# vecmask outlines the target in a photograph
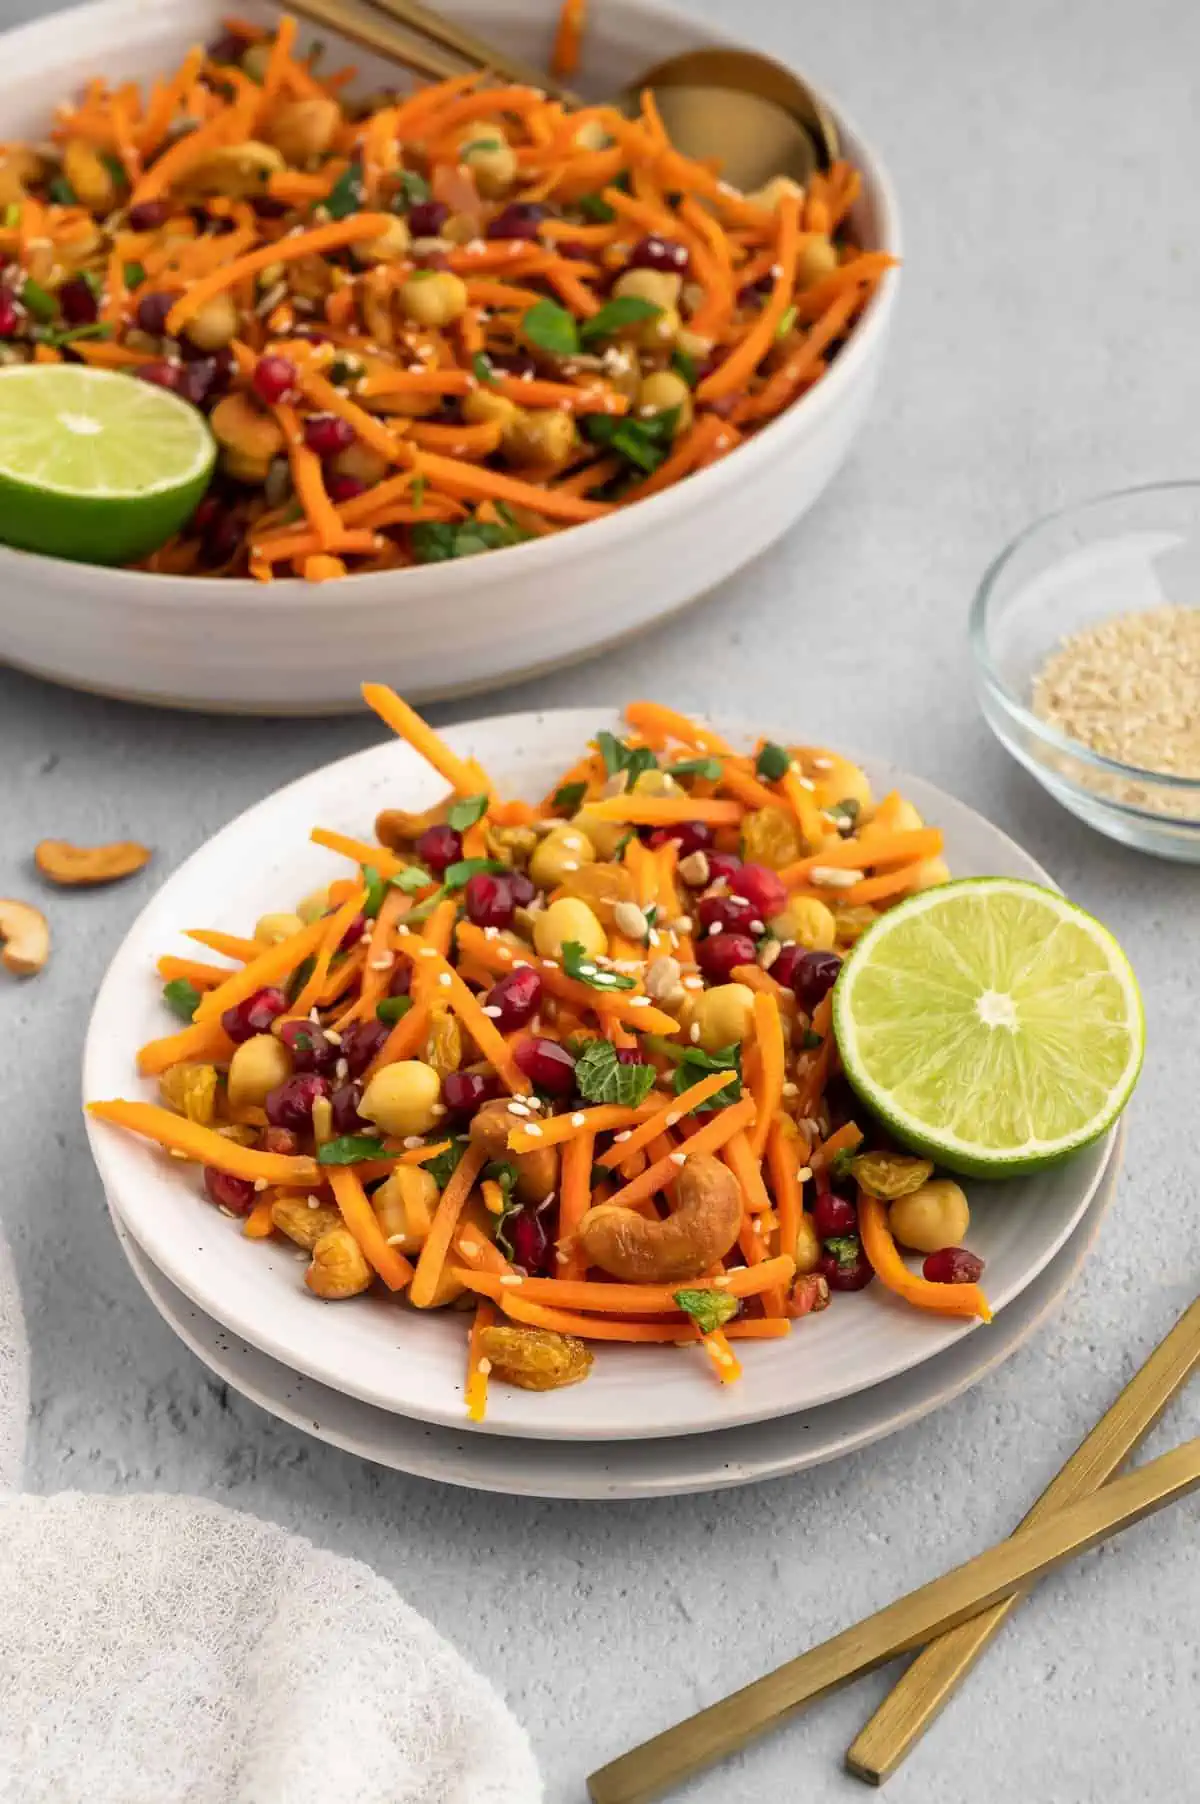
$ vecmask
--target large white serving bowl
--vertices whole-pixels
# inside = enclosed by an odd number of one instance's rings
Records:
[[[317,1303],[302,1284],[305,1257],[288,1241],[251,1241],[204,1199],[197,1167],[179,1163],[142,1140],[89,1117],[91,1146],[110,1205],[157,1267],[208,1315],[285,1365],[377,1407],[447,1426],[462,1427],[466,1326],[455,1312],[421,1313],[378,1294],[328,1306]],[[160,954],[195,952],[180,930],[203,925],[244,934],[261,914],[284,907],[347,869],[344,861],[307,841],[314,824],[363,836],[380,806],[426,807],[436,798],[440,783],[409,748],[393,741],[326,767],[276,793],[222,830],[171,877],[139,917],[113,960],[96,1000],[85,1051],[83,1092],[88,1100],[154,1093],[134,1075],[137,1046],[170,1030],[154,967]],[[745,1379],[732,1387],[716,1384],[699,1347],[601,1347],[589,1380],[571,1389],[537,1395],[496,1385],[483,1432],[555,1439],[622,1439],[723,1429],[816,1407],[880,1384],[988,1328],[916,1311],[875,1284],[855,1295],[843,1295],[785,1340],[739,1346]],[[1095,1192],[1109,1149],[1103,1141],[1055,1169],[1001,1184],[972,1183],[970,1245],[986,1262],[986,1290],[997,1313],[1020,1294],[1066,1240]],[[447,736],[460,754],[478,758],[506,795],[542,795],[598,728],[622,729],[619,717],[599,708],[499,717],[456,728]],[[974,812],[928,785],[867,759],[866,767],[879,792],[899,785],[925,817],[943,827],[950,866],[958,876],[994,874],[1050,881],[1027,855]],[[734,744],[752,745],[755,733],[727,727]]]
[[[569,662],[644,629],[717,585],[761,552],[810,507],[840,466],[866,413],[879,374],[895,295],[895,271],[886,277],[827,376],[785,415],[720,463],[662,495],[588,525],[481,557],[318,585],[178,578],[85,566],[0,548],[0,657],[30,671],[94,692],[185,708],[287,714],[353,711],[363,667],[416,700],[488,688]],[[189,45],[217,33],[223,0],[105,0],[4,34],[0,59],[0,138],[44,137],[55,104],[97,73],[144,79],[173,66]],[[642,0],[604,0],[589,25],[584,87],[598,95],[615,92],[650,63],[715,39],[706,26]],[[444,9],[535,61],[545,58],[553,0],[448,0]],[[835,105],[846,153],[864,173],[864,191],[854,222],[865,245],[899,254],[899,225],[890,183],[879,160]],[[370,82],[395,76],[384,64],[331,38]],[[279,17],[251,0],[250,16]]]

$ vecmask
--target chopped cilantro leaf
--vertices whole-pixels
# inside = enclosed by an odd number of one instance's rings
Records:
[[[697,1046],[690,1046],[684,1049],[675,1069],[674,1078],[675,1093],[679,1096],[709,1073],[725,1071],[730,1072],[730,1082],[700,1106],[705,1111],[721,1108],[739,1099],[742,1093],[741,1046],[735,1043],[712,1054],[707,1053]]]
[[[577,811],[587,792],[587,783],[582,781],[561,786],[555,793],[552,799],[552,805],[556,811],[570,815]]]
[[[473,796],[461,799],[451,805],[447,813],[448,826],[459,832],[465,831],[479,821],[487,811],[489,797],[486,791]]]
[[[676,778],[687,775],[692,775],[714,782],[719,781],[723,773],[723,762],[717,757],[703,757],[689,760],[669,767],[669,774]]]
[[[399,212],[407,212],[414,206],[428,201],[431,197],[431,191],[428,183],[423,176],[414,171],[402,170],[397,177],[398,187],[392,201],[393,210]]]
[[[466,1137],[459,1137],[454,1139],[446,1150],[431,1160],[425,1162],[422,1167],[434,1180],[439,1190],[444,1189],[464,1155],[468,1142]]]
[[[422,868],[414,865],[405,868],[390,879],[390,884],[406,894],[414,894],[427,887],[433,880],[432,876]]]
[[[326,1165],[350,1165],[387,1156],[384,1141],[374,1136],[358,1135],[347,1135],[330,1140],[317,1149],[318,1163]]]
[[[386,893],[386,885],[378,870],[372,865],[362,867],[362,875],[366,890],[362,911],[365,916],[370,919],[377,917]]]
[[[562,966],[567,976],[597,990],[624,991],[636,988],[635,980],[631,977],[599,966],[587,954],[583,945],[576,941],[566,941],[562,948]]]
[[[674,1301],[693,1321],[703,1334],[712,1334],[738,1314],[740,1307],[738,1299],[720,1290],[682,1289],[673,1293]]]
[[[189,980],[181,978],[167,982],[162,991],[163,1000],[171,1011],[184,1021],[190,1024],[201,999],[201,993]]]
[[[771,742],[766,742],[757,755],[755,768],[758,775],[768,781],[779,781],[787,772],[790,760],[784,748]]]
[[[677,349],[672,353],[671,364],[672,368],[690,388],[694,388],[699,380],[699,367],[695,359],[681,349]]]
[[[335,183],[324,203],[324,208],[332,220],[341,220],[359,211],[364,199],[362,166],[358,163],[351,163]]]
[[[376,1006],[376,1019],[389,1024],[393,1024],[404,1018],[412,1006],[411,996],[384,997]]]
[[[600,340],[613,336],[626,326],[661,314],[663,308],[638,296],[628,295],[616,297],[605,304],[580,327],[578,333],[580,343],[587,347]]]
[[[574,317],[565,307],[544,298],[527,310],[521,320],[521,332],[526,341],[556,357],[567,358],[578,353],[580,346],[580,336]]]
[[[586,220],[593,223],[611,223],[616,217],[615,211],[599,192],[579,196],[575,204]]]
[[[458,861],[447,867],[443,873],[443,885],[447,890],[452,891],[462,888],[476,873],[503,872],[509,868],[501,862],[486,858],[473,858]]]
[[[606,730],[599,730],[595,736],[595,743],[603,758],[607,775],[612,776],[623,772],[627,774],[628,786],[631,789],[642,772],[658,768],[656,757],[649,747],[630,747]]]

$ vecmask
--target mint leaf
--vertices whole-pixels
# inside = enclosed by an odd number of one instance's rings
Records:
[[[385,896],[387,886],[376,868],[368,865],[361,868],[366,890],[362,911],[367,918],[374,919],[378,914]]]
[[[634,978],[598,966],[588,955],[580,942],[566,941],[562,948],[562,965],[566,975],[595,989],[606,991],[623,991],[636,989]]]
[[[520,322],[522,335],[528,343],[557,357],[567,358],[577,354],[580,348],[579,334],[573,315],[560,305],[547,299],[539,301],[525,312]]]
[[[860,813],[860,803],[856,798],[848,797],[837,802],[824,811],[838,822],[840,828],[852,829],[856,824]]]
[[[723,1107],[739,1099],[742,1093],[741,1044],[734,1044],[710,1054],[696,1046],[688,1046],[677,1063],[674,1075],[674,1091],[678,1096],[710,1073],[724,1071],[730,1073],[730,1082],[699,1106],[705,1112]]]
[[[587,791],[587,783],[583,781],[561,786],[555,793],[552,799],[552,806],[556,811],[570,815],[575,813],[583,801]]]
[[[856,1149],[842,1148],[834,1156],[829,1165],[830,1176],[836,1179],[841,1179],[852,1175],[853,1162],[858,1155]]]
[[[383,1141],[377,1137],[362,1135],[347,1135],[328,1141],[316,1150],[319,1164],[344,1166],[386,1157],[386,1149]]]
[[[800,1049],[807,1051],[819,1049],[823,1044],[823,1036],[810,1028],[805,1030],[800,1041]]]
[[[392,210],[399,212],[407,212],[415,205],[427,202],[431,197],[431,191],[428,183],[423,176],[414,171],[402,170],[397,177],[398,187],[392,201]]]
[[[666,458],[678,424],[679,408],[674,408],[638,419],[602,414],[588,414],[580,418],[580,429],[592,443],[615,452],[644,473],[652,473]]]
[[[672,368],[690,388],[695,388],[699,379],[699,368],[695,359],[682,350],[677,349],[672,353],[671,364]]]
[[[414,894],[427,887],[433,880],[432,876],[422,868],[417,866],[409,866],[390,878],[389,883],[406,894]]]
[[[165,984],[162,993],[163,999],[170,1010],[186,1023],[191,1023],[196,1009],[201,1001],[201,992],[188,979],[176,979]]]
[[[510,868],[499,861],[486,858],[472,858],[456,862],[447,867],[443,873],[443,884],[445,889],[451,891],[464,887],[472,876],[481,872],[505,872]]]
[[[352,162],[338,179],[323,204],[331,220],[341,220],[359,211],[363,203],[364,196],[362,166]]]
[[[22,286],[19,297],[26,308],[36,319],[46,322],[53,320],[57,311],[57,304],[54,296],[39,283],[31,278],[27,278]]]
[[[685,761],[669,768],[669,774],[675,777],[694,775],[714,782],[719,781],[723,773],[723,762],[717,757],[703,757]]]
[[[475,354],[472,360],[472,371],[477,381],[485,385],[492,385],[495,380],[495,373],[494,368],[484,353],[480,352]]]
[[[823,1249],[832,1255],[840,1269],[853,1268],[858,1262],[861,1248],[859,1240],[856,1235],[829,1238],[822,1242]]]
[[[624,772],[628,774],[627,788],[632,789],[639,775],[646,771],[658,768],[657,759],[649,747],[630,747],[605,730],[599,730],[595,736],[594,742],[603,759],[607,775],[611,776]]]
[[[755,768],[758,775],[768,781],[778,781],[786,774],[790,762],[787,752],[780,746],[771,742],[766,742],[757,755]]]
[[[425,1162],[422,1168],[430,1174],[441,1191],[445,1188],[465,1153],[468,1142],[466,1137],[454,1138],[446,1150],[431,1160]]]
[[[518,542],[527,536],[502,523],[469,520],[460,523],[425,521],[416,523],[410,528],[409,541],[414,556],[419,563],[446,561],[505,547]]]
[[[598,192],[580,196],[574,204],[586,220],[592,223],[611,223],[616,217],[616,212],[603,198]]]
[[[104,340],[112,336],[113,328],[111,324],[106,322],[94,322],[60,331],[46,331],[39,329],[36,334],[38,341],[51,346],[60,347],[83,339]]]
[[[447,813],[447,821],[450,827],[460,832],[467,830],[481,819],[487,810],[489,799],[487,792],[483,792],[477,795],[459,800],[452,804]]]
[[[509,1260],[515,1258],[515,1249],[507,1235],[507,1223],[510,1217],[521,1211],[522,1205],[515,1197],[515,1188],[519,1174],[516,1165],[507,1161],[491,1161],[483,1169],[480,1178],[496,1182],[502,1193],[502,1208],[499,1215],[491,1217],[494,1224],[493,1237],[496,1244]]]
[[[316,957],[309,957],[300,964],[290,978],[287,985],[287,994],[289,1002],[294,1002],[304,989],[316,966]]]
[[[146,280],[146,271],[144,265],[138,261],[129,261],[124,264],[123,275],[125,286],[129,289],[134,289]]]
[[[579,331],[579,340],[585,348],[598,340],[610,337],[626,326],[661,314],[663,308],[640,297],[630,295],[616,297],[601,307],[598,312],[585,321]]]
[[[385,1023],[394,1024],[403,1018],[413,1006],[411,997],[406,995],[385,998],[376,1005],[376,1018]]]
[[[587,1101],[599,1104],[613,1104],[634,1108],[642,1103],[654,1086],[657,1074],[654,1067],[648,1064],[623,1064],[617,1057],[616,1049],[606,1040],[593,1040],[588,1043],[577,1059],[575,1069],[575,1085],[580,1095]]]
[[[429,919],[438,905],[445,898],[447,891],[440,884],[429,896],[409,912],[404,918],[405,925],[412,927]]]
[[[48,184],[48,196],[53,203],[63,206],[73,206],[78,205],[78,199],[74,189],[69,181],[60,176],[56,176]]]
[[[703,1334],[713,1333],[739,1313],[740,1305],[738,1299],[725,1292],[713,1290],[683,1289],[673,1293],[673,1300],[693,1321]]]

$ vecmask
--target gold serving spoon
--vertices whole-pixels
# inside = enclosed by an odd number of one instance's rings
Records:
[[[774,176],[785,175],[803,184],[839,156],[837,129],[826,107],[808,84],[772,58],[754,52],[716,47],[675,56],[650,68],[613,101],[624,110],[636,112],[639,93],[650,88],[673,145],[689,158],[719,157],[723,178],[747,194],[759,189]],[[442,81],[462,74],[465,66],[485,69],[514,83],[537,86],[569,106],[583,105],[581,98],[548,75],[413,0],[289,0],[289,9],[427,77]]]

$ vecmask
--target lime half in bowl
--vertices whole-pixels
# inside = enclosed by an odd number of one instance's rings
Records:
[[[0,541],[25,550],[81,562],[112,565],[138,560],[165,542],[190,516],[207,488],[217,451],[204,417],[192,406],[167,391],[122,373],[66,364],[28,364],[0,369]]]

